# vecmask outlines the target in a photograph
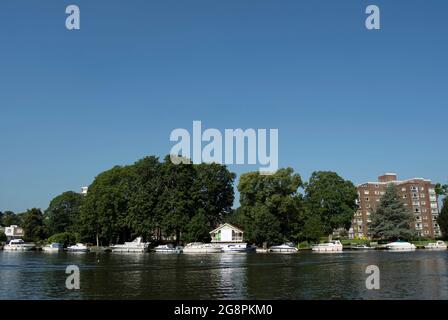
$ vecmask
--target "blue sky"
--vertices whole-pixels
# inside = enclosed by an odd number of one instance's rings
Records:
[[[2,0],[0,4],[0,210],[22,211],[32,207],[47,208],[50,199],[62,192],[90,184],[98,173],[117,164],[129,164],[146,155],[164,156],[174,144],[169,141],[170,132],[176,128],[192,129],[192,120],[201,120],[204,128],[279,128],[279,166],[292,166],[306,180],[314,170],[332,170],[356,183],[373,180],[383,172],[396,171],[401,178],[422,177],[448,183],[446,136],[448,109],[448,25],[446,21],[447,1],[351,1],[243,0],[85,1],[38,1]],[[381,30],[369,31],[364,27],[365,7],[374,3],[381,8]],[[76,3],[81,9],[81,31],[65,30],[65,6]],[[239,174],[259,166],[233,166],[229,169]]]

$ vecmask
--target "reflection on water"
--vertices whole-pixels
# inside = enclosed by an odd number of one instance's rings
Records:
[[[84,253],[0,252],[0,299],[448,299],[448,275],[447,262],[448,252],[419,251],[412,252],[345,251],[341,253],[324,254],[305,252],[294,254],[180,254]],[[70,291],[65,288],[65,267],[73,264],[79,266],[81,271],[81,290]],[[379,265],[381,275],[381,290],[367,290],[365,286],[367,265]]]

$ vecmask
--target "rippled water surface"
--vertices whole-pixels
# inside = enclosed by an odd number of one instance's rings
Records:
[[[448,299],[448,252],[418,251],[397,253],[380,251],[366,252],[348,251],[324,254],[305,252],[294,254],[214,254],[200,255],[148,253],[144,254],[78,253],[8,252],[0,251],[0,299]],[[65,288],[65,268],[69,265],[78,265],[81,271],[80,290],[70,291]],[[367,276],[365,270],[368,265],[377,265],[380,269],[380,290],[367,290],[365,284]]]

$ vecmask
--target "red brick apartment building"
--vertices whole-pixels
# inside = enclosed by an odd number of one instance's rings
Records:
[[[395,173],[386,173],[378,178],[378,182],[369,182],[361,184],[357,186],[358,194],[358,204],[359,208],[355,214],[350,232],[350,237],[365,238],[372,238],[367,225],[371,222],[370,216],[376,209],[380,202],[380,199],[385,192],[388,184],[394,184],[405,205],[414,215],[415,221],[413,226],[419,236],[431,238],[437,237],[441,235],[441,231],[436,221],[439,213],[438,200],[435,191],[435,185],[431,183],[431,180],[420,178],[415,178],[407,180],[399,181]]]

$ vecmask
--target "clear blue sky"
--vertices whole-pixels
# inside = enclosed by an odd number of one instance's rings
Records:
[[[0,8],[0,211],[9,209],[19,212],[32,207],[46,208],[51,198],[66,190],[79,191],[81,186],[89,185],[98,173],[117,164],[129,164],[146,155],[166,155],[174,144],[169,141],[170,132],[177,127],[191,130],[192,120],[201,120],[205,128],[279,128],[279,163],[281,167],[292,166],[306,180],[314,170],[333,170],[356,183],[372,180],[385,171],[396,171],[401,178],[422,177],[448,183],[448,150],[446,146],[448,106],[448,44],[447,1],[377,1],[219,0],[107,1],[61,0],[43,1],[1,0]],[[65,30],[65,6],[76,3],[81,8],[81,31]],[[381,10],[381,31],[367,31],[364,26],[367,4],[377,4]],[[259,168],[255,166],[230,166],[231,170],[238,173]]]

